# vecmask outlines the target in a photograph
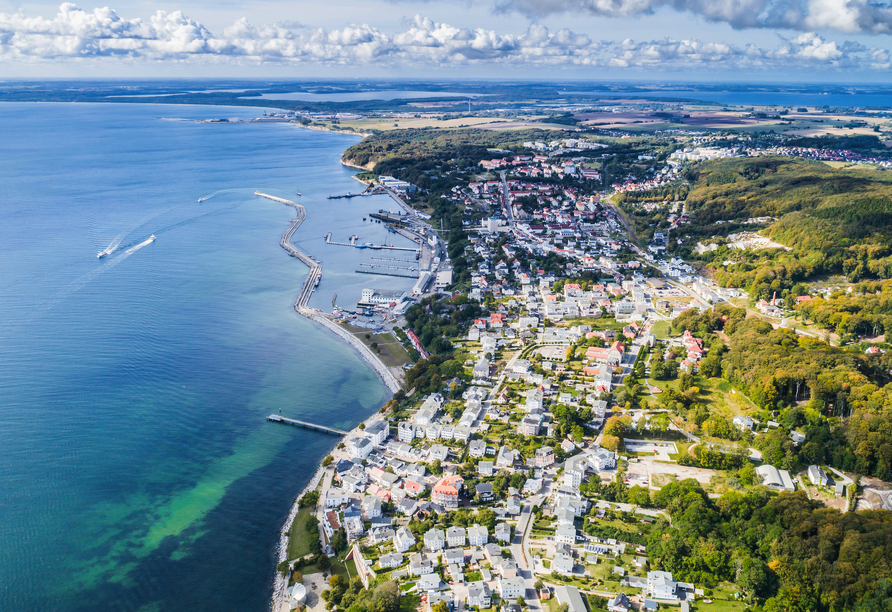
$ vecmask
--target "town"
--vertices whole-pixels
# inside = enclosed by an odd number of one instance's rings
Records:
[[[744,288],[723,287],[686,261],[667,254],[668,236],[657,231],[646,246],[639,243],[613,198],[629,190],[650,192],[683,181],[685,165],[705,160],[753,156],[752,152],[723,148],[682,148],[666,158],[669,163],[644,183],[617,183],[605,193],[602,172],[577,152],[601,156],[608,147],[578,139],[523,143],[524,153],[502,152],[480,161],[476,179],[453,187],[441,197],[462,212],[462,229],[467,238],[460,251],[443,246],[440,280],[403,296],[367,288],[362,300],[387,316],[379,331],[399,337],[415,364],[402,368],[403,387],[383,409],[347,435],[327,459],[306,493],[290,530],[289,552],[280,567],[290,586],[282,608],[348,609],[362,588],[377,595],[388,584],[398,584],[400,610],[430,612],[477,610],[571,612],[647,610],[749,610],[768,592],[769,567],[747,556],[746,570],[669,571],[677,551],[670,552],[659,535],[674,528],[679,508],[693,499],[721,505],[736,495],[761,508],[778,494],[797,492],[842,512],[869,507],[892,509],[889,489],[879,480],[864,488],[857,477],[819,460],[807,465],[784,458],[784,450],[809,448],[801,411],[813,391],[796,385],[795,402],[767,402],[722,379],[722,359],[731,329],[752,320],[783,333],[806,333],[784,328],[802,298],[787,303],[777,295],[748,304]],[[667,209],[673,232],[688,221],[684,202],[650,200],[652,210]],[[453,262],[465,260],[465,291],[449,293]],[[409,203],[416,186],[382,175],[369,182],[394,185]]]

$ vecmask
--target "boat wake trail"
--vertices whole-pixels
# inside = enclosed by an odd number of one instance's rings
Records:
[[[83,275],[70,283],[57,294],[35,308],[35,315],[31,319],[50,310],[58,304],[80,289],[101,274],[109,270],[126,259],[132,254],[155,241],[155,236],[153,235],[139,243],[129,247],[112,259],[106,262],[97,268]]]
[[[226,189],[215,191],[208,195],[198,198],[197,202],[200,203],[210,199],[220,194],[235,191],[239,191],[239,189],[233,188]]]
[[[152,213],[143,218],[130,228],[126,229],[116,236],[106,248],[101,250],[97,253],[97,257],[101,259],[113,253],[119,249],[120,245],[124,238],[148,222],[157,217],[173,210],[177,206],[172,206],[163,210]]]
[[[104,257],[116,251],[122,241],[126,235],[130,233],[130,230],[124,230],[114,238],[110,244],[104,249],[99,252],[97,256],[100,258]]]

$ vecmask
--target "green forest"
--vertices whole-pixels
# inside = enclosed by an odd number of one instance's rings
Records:
[[[823,163],[791,158],[759,157],[755,158],[713,160],[688,169],[685,173],[689,183],[686,204],[691,223],[678,229],[678,235],[688,236],[679,254],[699,260],[713,270],[719,285],[744,287],[756,298],[767,298],[776,292],[781,297],[804,294],[803,282],[820,274],[845,274],[852,282],[871,277],[892,278],[892,174],[874,169],[833,169]],[[723,246],[698,256],[691,250],[698,240],[745,230],[754,231],[761,229],[766,236],[790,248],[741,251]],[[765,225],[742,223],[758,217],[770,217],[777,220]]]
[[[711,347],[707,359],[714,360],[715,375],[719,375],[745,394],[765,411],[765,415],[781,422],[789,429],[798,429],[806,434],[806,442],[800,447],[796,446],[782,430],[758,436],[756,441],[766,462],[787,469],[800,469],[811,464],[828,464],[843,470],[888,479],[892,470],[892,383],[890,379],[890,358],[885,355],[869,356],[860,351],[834,347],[814,337],[799,335],[788,329],[773,329],[770,324],[757,318],[743,318],[741,309],[721,304],[713,311],[700,315],[692,311],[684,313],[675,322],[676,328],[696,329],[698,333],[721,332],[726,341],[714,334],[704,336]],[[691,406],[689,418],[697,419],[696,406]]]
[[[748,492],[730,492],[711,500],[694,479],[668,484],[653,495],[653,503],[667,509],[672,522],[660,521],[647,540],[648,555],[657,566],[672,573],[677,580],[709,585],[728,580],[738,585],[750,601],[762,601],[763,612],[813,612],[845,610],[878,612],[892,610],[892,513],[880,511],[867,511],[843,514],[808,498],[804,492],[775,496],[760,487]]]

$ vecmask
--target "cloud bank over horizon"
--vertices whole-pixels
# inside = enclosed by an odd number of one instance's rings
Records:
[[[765,28],[803,31],[828,30],[849,34],[892,34],[892,5],[866,0],[495,0],[494,9],[500,12],[517,12],[535,18],[551,15],[579,12],[599,16],[621,18],[653,14],[657,9],[666,8],[699,16],[710,22],[725,23],[736,29]]]
[[[292,21],[256,26],[243,17],[215,34],[180,11],[157,11],[147,19],[122,17],[108,7],[86,10],[65,2],[53,19],[16,13],[0,13],[0,61],[17,63],[122,60],[150,62],[202,62],[279,65],[366,66],[407,68],[484,66],[513,67],[604,68],[669,71],[700,69],[763,72],[776,70],[843,71],[885,71],[892,65],[889,50],[851,41],[837,42],[811,31],[780,38],[773,47],[668,37],[656,40],[597,40],[566,28],[553,31],[535,22],[519,33],[502,33],[486,28],[459,28],[418,15],[389,33],[366,23],[328,29],[305,26]],[[605,5],[621,7],[646,0],[603,0]],[[546,9],[552,0],[513,0]],[[581,0],[580,4],[598,5],[602,0]],[[763,0],[739,0],[732,5]]]

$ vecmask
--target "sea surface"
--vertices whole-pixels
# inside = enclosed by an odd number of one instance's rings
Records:
[[[355,274],[370,252],[324,244],[329,230],[337,241],[358,233],[361,241],[412,244],[362,217],[392,202],[380,197],[328,200],[325,196],[363,188],[339,162],[340,154],[358,138],[279,124],[204,124],[169,119],[219,116],[220,108],[108,104],[0,104],[0,397],[0,611],[267,611],[279,531],[292,503],[337,439],[265,421],[274,412],[348,429],[380,407],[391,394],[359,356],[328,331],[297,315],[291,307],[308,269],[277,244],[295,210],[253,195],[255,188],[305,204],[309,216],[293,239],[323,262],[323,280],[310,305],[329,311],[335,292],[341,305],[354,306],[364,286],[408,290],[412,280]],[[253,117],[263,113],[251,108],[227,108],[226,116]],[[99,260],[96,252],[117,243],[115,251]],[[153,233],[156,241],[140,246]]]

